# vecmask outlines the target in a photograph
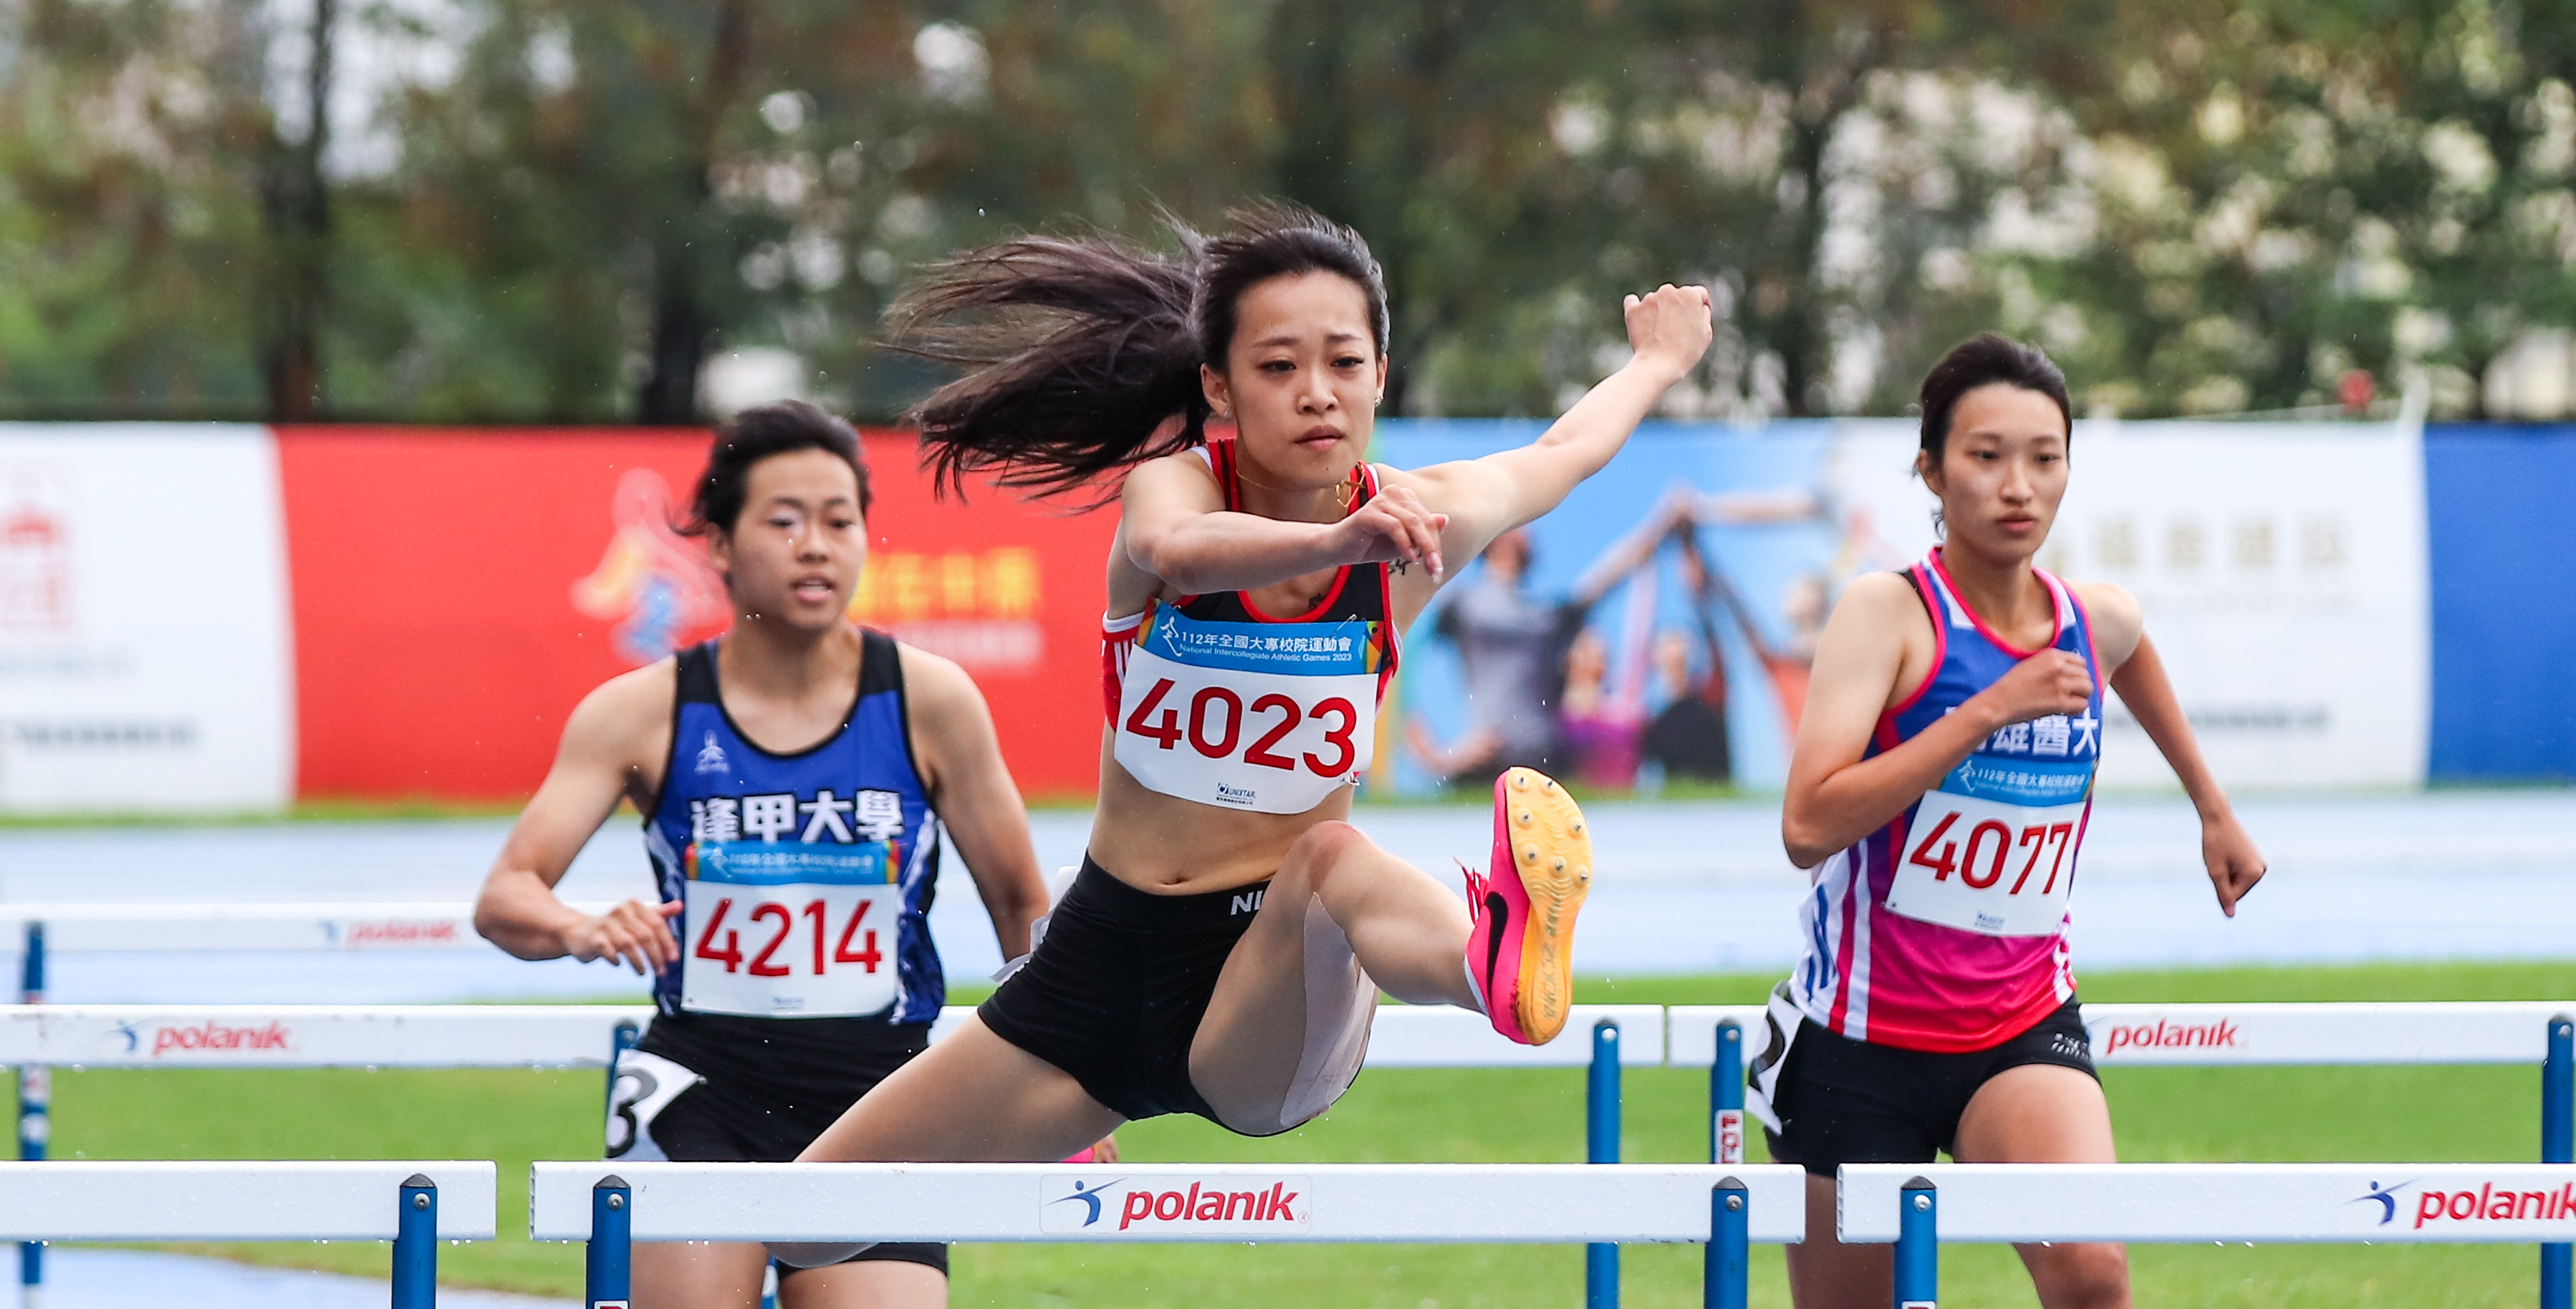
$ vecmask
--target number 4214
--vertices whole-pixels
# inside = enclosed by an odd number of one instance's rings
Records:
[[[882,961],[877,930],[861,926],[873,901],[860,899],[827,954],[827,905],[820,898],[809,901],[798,911],[771,900],[758,903],[747,916],[753,925],[775,920],[777,929],[747,964],[740,945],[740,930],[724,926],[735,901],[719,898],[694,948],[693,957],[723,964],[727,973],[746,971],[756,977],[785,977],[795,971],[790,964],[771,962],[793,934],[798,916],[810,921],[812,974],[820,976],[826,972],[827,963],[857,964],[873,975]],[[721,929],[722,948],[715,946]]]

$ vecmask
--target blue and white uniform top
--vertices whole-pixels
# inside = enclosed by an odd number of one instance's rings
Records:
[[[660,1014],[740,1018],[870,1020],[890,1024],[928,1024],[945,1000],[943,970],[926,922],[939,866],[939,829],[911,749],[899,652],[891,637],[863,629],[863,659],[855,701],[839,731],[810,749],[781,755],[752,744],[722,707],[713,640],[678,655],[672,750],[659,800],[645,823],[646,843],[663,900],[687,905],[673,923],[681,959],[656,977],[655,998]]]

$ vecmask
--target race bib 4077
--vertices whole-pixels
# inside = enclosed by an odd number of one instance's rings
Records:
[[[1964,762],[1918,803],[1885,905],[1905,917],[1998,937],[2054,935],[2063,923],[2090,794],[2094,763],[2014,760],[1975,755]]]

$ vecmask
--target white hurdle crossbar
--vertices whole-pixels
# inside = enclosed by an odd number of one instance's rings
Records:
[[[1937,1305],[1937,1247],[1940,1242],[2323,1243],[2568,1243],[2576,1240],[2576,1165],[2386,1163],[2382,1164],[1845,1165],[1839,1172],[1838,1233],[1844,1242],[1897,1243],[1895,1301],[1904,1309]]]
[[[2576,1001],[2542,1002],[2086,1004],[2082,1010],[2098,1066],[2541,1064],[2548,1053],[2548,1026],[2553,1017],[2576,1012]],[[1744,1059],[1755,1059],[1767,1046],[1767,1025],[1763,1006],[1674,1006],[1669,1009],[1668,1061],[1675,1066],[1710,1067],[1718,1024],[1733,1019],[1744,1032]]]
[[[1016,1242],[1589,1243],[1616,1242],[1708,1243],[1709,1305],[1742,1305],[1745,1243],[1796,1242],[1804,1237],[1805,1173],[1794,1166],[1633,1165],[1131,1164],[1100,1169],[1054,1164],[698,1164],[537,1162],[531,1172],[531,1239],[588,1241],[589,1305],[614,1304],[627,1298],[627,1246],[634,1241],[722,1240],[828,1243],[864,1240]]]
[[[443,1240],[491,1240],[496,1234],[496,1168],[488,1161],[384,1162],[62,1162],[0,1164],[0,1239],[20,1241],[80,1240],[123,1241],[204,1240],[239,1241],[392,1240],[392,1304],[395,1309],[427,1309],[435,1300],[437,1244]]]
[[[650,1007],[590,1005],[232,1006],[75,1005],[0,1005],[0,1064],[40,1070],[48,1066],[290,1068],[611,1067],[653,1014]],[[1374,1067],[1593,1067],[1586,1107],[1596,1142],[1606,1121],[1615,1160],[1620,1065],[1655,1065],[1664,1062],[1665,1011],[1654,1005],[1574,1006],[1562,1035],[1544,1047],[1521,1046],[1498,1036],[1483,1016],[1446,1007],[1381,1006],[1365,1061]],[[22,1114],[21,1157],[42,1157],[42,1124]],[[41,1247],[28,1245],[21,1258],[22,1289],[41,1284]],[[947,1008],[933,1028],[934,1039],[966,1021],[971,1007]],[[1618,1039],[1602,1041],[1594,1029],[1615,1023]]]
[[[85,1067],[603,1067],[613,1060],[619,1026],[641,1027],[654,1011],[647,1005],[0,1005],[0,1065],[77,1065]],[[1663,1064],[1663,1010],[1656,1005],[1575,1006],[1564,1034],[1544,1047],[1520,1046],[1496,1034],[1483,1016],[1446,1007],[1381,1006],[1367,1060],[1374,1067],[1573,1067],[1591,1062],[1590,1030],[1605,1019],[1621,1026],[1620,1061],[1628,1066]],[[961,1024],[973,1008],[952,1005],[934,1026],[934,1039]]]
[[[67,952],[493,950],[474,930],[470,903],[442,902],[254,903],[0,904],[0,930],[26,938],[30,952]],[[604,913],[614,902],[581,902],[573,906],[587,913]]]

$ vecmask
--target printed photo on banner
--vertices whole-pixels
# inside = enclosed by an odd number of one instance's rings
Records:
[[[1448,586],[1411,634],[1383,732],[1395,738],[1371,780],[1399,795],[1484,786],[1499,768],[1537,766],[1596,792],[1688,792],[1781,785],[1819,631],[1840,588],[1859,571],[1900,567],[1907,557],[1881,537],[1868,510],[1854,505],[1831,482],[1825,424],[1781,424],[1753,430],[1716,425],[1647,424],[1622,456],[1538,522],[1502,537]],[[1403,467],[1478,456],[1533,436],[1521,423],[1382,423],[1378,456]]]
[[[1919,431],[1912,420],[1816,420],[1761,425],[1647,424],[1615,462],[1546,516],[1464,564],[1409,636],[1370,780],[1382,795],[1478,788],[1503,766],[1539,766],[1595,792],[1698,794],[1711,787],[1780,787],[1818,633],[1845,583],[1861,572],[1906,567],[1935,544],[1934,499],[1912,472]],[[2239,784],[2274,787],[2407,786],[2423,782],[2430,717],[2430,615],[2420,426],[2408,423],[2078,423],[2074,478],[2040,565],[2075,580],[2118,584],[2134,593],[2202,744],[2220,774]],[[1387,421],[1375,457],[1404,466],[1477,456],[1530,437],[1529,423]],[[2102,785],[2141,789],[2175,785],[2160,756],[2115,697],[2106,704]]]

